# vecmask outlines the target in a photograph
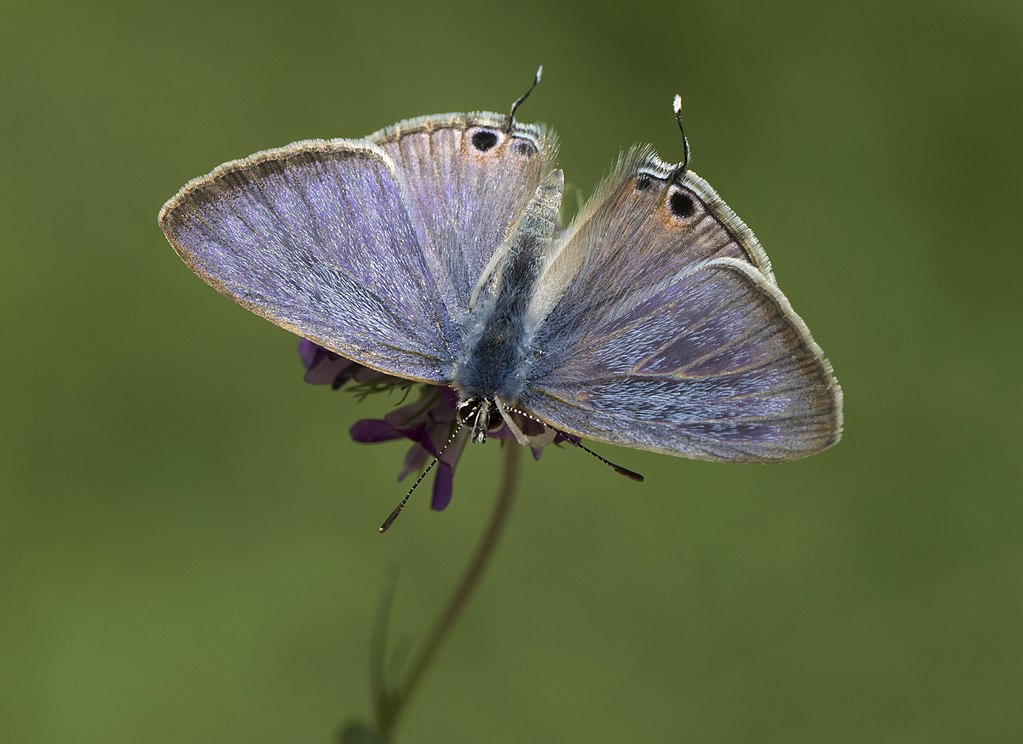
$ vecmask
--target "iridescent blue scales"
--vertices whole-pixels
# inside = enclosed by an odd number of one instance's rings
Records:
[[[768,258],[752,233],[703,180],[684,167],[663,162],[647,147],[629,150],[566,231],[555,231],[564,178],[554,167],[557,138],[546,126],[521,124],[500,114],[471,112],[407,120],[360,140],[308,140],[225,164],[186,185],[160,212],[160,224],[179,256],[209,284],[257,314],[353,361],[391,375],[456,389],[462,405],[458,409],[479,442],[502,416],[524,445],[536,439],[521,432],[509,410],[516,409],[555,430],[586,439],[699,459],[755,462],[787,460],[812,454],[834,444],[841,435],[841,392],[826,358],[777,286]]]

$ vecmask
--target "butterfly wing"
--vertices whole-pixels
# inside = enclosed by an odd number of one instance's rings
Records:
[[[413,380],[440,383],[450,379],[451,363],[459,343],[457,331],[443,301],[435,277],[441,272],[436,259],[420,241],[408,203],[408,189],[387,152],[366,140],[309,140],[228,163],[186,185],[160,212],[159,223],[176,252],[207,283],[252,311],[289,330],[368,367]]]
[[[507,116],[493,113],[470,113],[420,117],[398,123],[368,137],[390,155],[409,186],[409,208],[420,242],[436,257],[440,271],[433,277],[451,317],[465,317],[473,307],[476,290],[500,258],[500,251],[534,193],[552,169],[557,149],[556,135],[543,125],[510,123]]]
[[[549,259],[545,282],[538,286],[530,311],[534,324],[529,346],[535,350],[518,404],[557,429],[595,440],[699,459],[759,462],[786,460],[812,454],[837,442],[841,428],[841,393],[830,366],[804,324],[774,282],[767,259],[756,240],[701,179],[689,173],[675,185],[665,167],[659,181],[650,172],[648,155],[640,154],[620,167]]]
[[[662,162],[649,147],[634,147],[623,156],[550,252],[529,309],[528,324],[536,327],[561,301],[561,308],[569,304],[584,315],[636,288],[655,284],[698,262],[719,257],[731,257],[751,264],[772,283],[774,279],[767,255],[751,231],[704,180],[689,170],[676,180],[677,166]]]

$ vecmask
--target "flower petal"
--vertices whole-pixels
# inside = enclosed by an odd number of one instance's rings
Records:
[[[304,366],[308,370],[315,366],[326,350],[314,343],[306,339],[302,338],[299,342],[298,347],[298,352]]]
[[[427,421],[427,412],[430,408],[420,400],[415,402],[393,410],[385,414],[384,418],[389,424],[397,429],[402,430],[423,424]]]
[[[353,440],[362,443],[375,443],[404,438],[405,435],[385,421],[376,419],[361,419],[351,426],[349,433]]]
[[[414,444],[407,452],[404,459],[403,468],[397,479],[400,481],[407,477],[410,473],[422,471],[426,463],[430,456],[429,452],[417,444]]]
[[[440,511],[444,510],[451,502],[453,490],[453,466],[441,460],[438,465],[437,472],[434,479],[431,507],[433,510]]]

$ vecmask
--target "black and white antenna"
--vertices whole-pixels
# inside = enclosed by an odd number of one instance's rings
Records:
[[[464,426],[461,422],[457,422],[457,427],[440,450],[437,455],[420,475],[399,503],[384,521],[379,528],[379,532],[382,533],[386,531],[398,517],[408,502],[412,494],[424,479],[429,472],[435,467],[446,450],[450,446],[461,431]]]
[[[575,439],[568,435],[564,435],[567,441],[591,455],[612,469],[616,473],[636,482],[643,482],[645,477],[641,474],[623,467],[612,462],[585,446]]]
[[[577,437],[558,430],[534,416],[519,409],[511,408],[505,408],[505,410],[521,415],[528,419],[532,420],[562,435],[566,441],[588,453],[609,467],[615,472],[636,482],[643,482],[645,477],[636,472],[623,467],[603,457],[579,442]]]

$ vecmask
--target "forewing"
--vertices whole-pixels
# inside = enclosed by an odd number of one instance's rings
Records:
[[[420,240],[436,258],[437,273],[433,276],[452,317],[464,317],[472,308],[475,289],[537,188],[551,171],[557,147],[555,134],[542,125],[514,123],[509,129],[507,116],[490,113],[472,113],[417,117],[397,124],[368,137],[388,153],[408,184],[410,199],[409,208]]]
[[[357,140],[311,140],[264,152],[221,166],[208,175],[190,182],[160,210],[160,225],[177,253],[205,281],[240,304],[271,321],[361,364],[401,377],[430,382],[449,381],[455,333],[434,278],[436,270],[415,231],[402,184],[389,155],[370,142]]]
[[[556,429],[594,440],[699,459],[758,462],[786,460],[809,455],[837,442],[841,429],[841,393],[827,360],[781,292],[748,262],[724,257],[698,264],[625,300],[611,303],[595,316],[551,317],[537,333],[535,347],[541,351],[520,404]]]
[[[661,161],[648,147],[635,147],[625,154],[552,249],[529,310],[528,323],[533,327],[560,306],[593,310],[638,288],[654,285],[699,262],[728,256],[748,263],[773,283],[769,259],[754,235],[704,180],[690,171],[679,174],[679,167]]]

